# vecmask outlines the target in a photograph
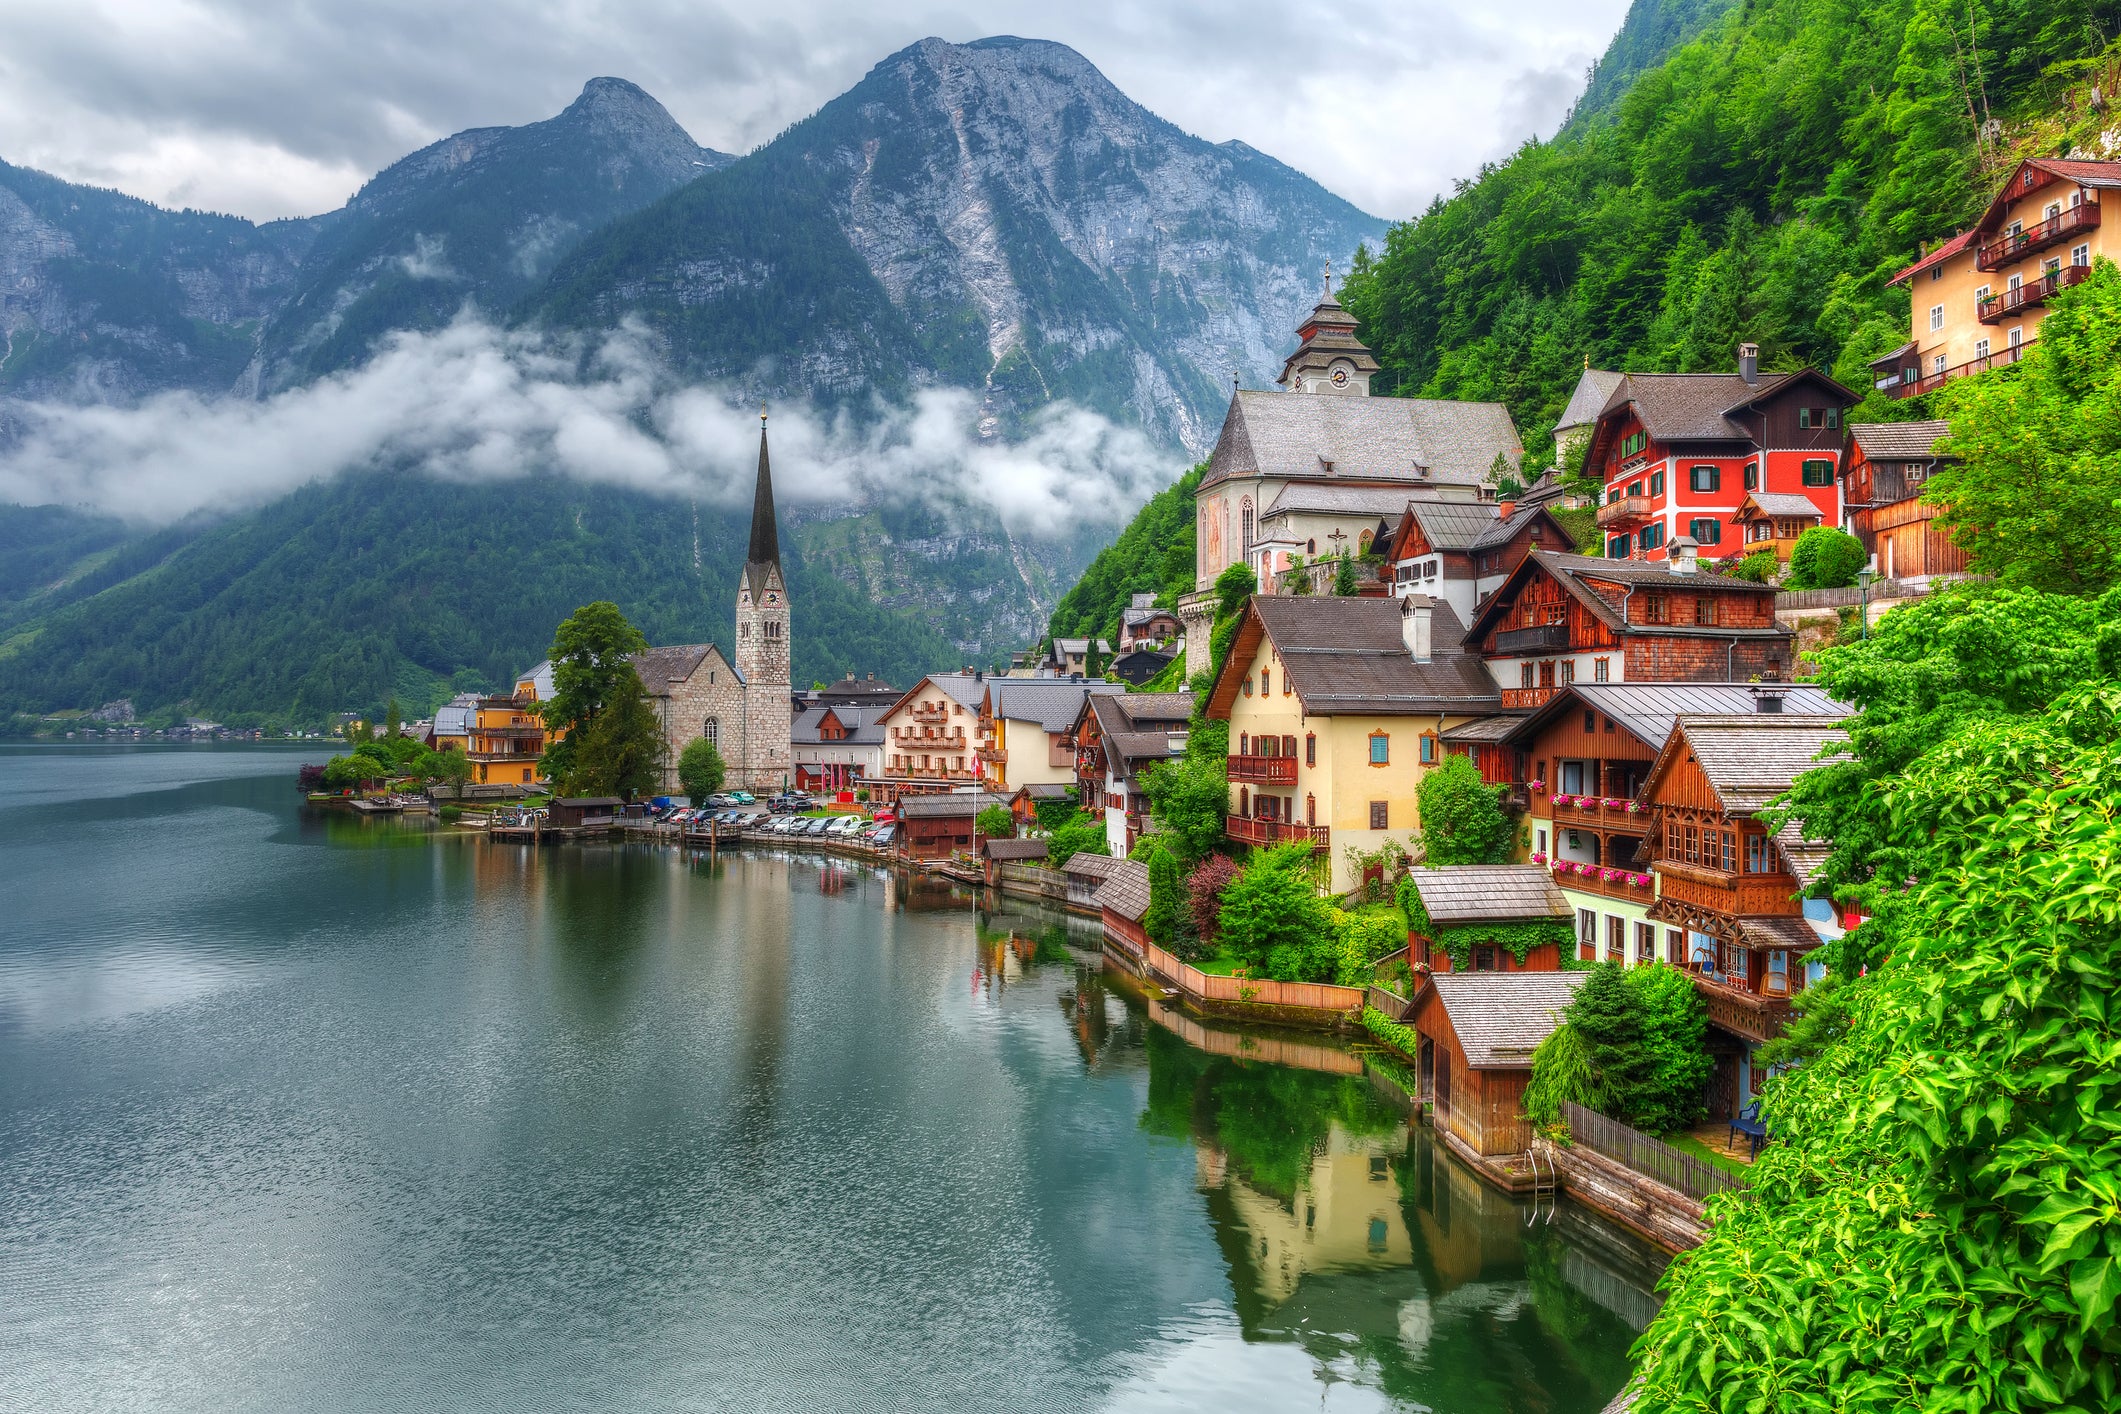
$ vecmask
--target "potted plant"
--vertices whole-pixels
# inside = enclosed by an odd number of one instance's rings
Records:
[[[1543,852],[1535,852],[1530,855],[1531,862],[1537,865],[1545,865],[1548,861],[1548,856]]]
[[[1535,778],[1528,783],[1528,789],[1533,793],[1544,793],[1546,788],[1546,784],[1543,779],[1537,779]]]

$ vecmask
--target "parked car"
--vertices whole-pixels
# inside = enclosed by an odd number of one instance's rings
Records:
[[[879,827],[870,841],[875,847],[882,849],[890,846],[895,836],[896,830],[896,825],[887,823]]]
[[[733,803],[748,806],[756,803],[756,797],[747,792],[741,791],[728,792],[729,798]]]

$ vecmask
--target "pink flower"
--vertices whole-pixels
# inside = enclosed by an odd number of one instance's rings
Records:
[[[1646,888],[1650,886],[1651,882],[1650,876],[1641,874],[1637,874],[1632,877],[1632,883],[1637,887]]]
[[[1530,791],[1537,793],[1542,793],[1546,790],[1546,785],[1543,779],[1535,779],[1530,781],[1528,787]]]
[[[1531,855],[1531,860],[1534,864],[1543,865],[1547,863],[1547,855],[1542,852],[1536,852]]]

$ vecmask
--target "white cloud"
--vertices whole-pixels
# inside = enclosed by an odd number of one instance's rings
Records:
[[[407,466],[453,480],[492,481],[545,472],[656,493],[742,504],[750,494],[757,447],[757,413],[717,389],[676,381],[640,329],[628,325],[589,345],[527,332],[507,332],[468,317],[439,332],[393,335],[371,363],[261,401],[170,393],[129,408],[43,403],[13,405],[24,435],[0,455],[0,502],[75,505],[151,524],[259,505],[309,482],[366,469]],[[1065,403],[1046,410],[1016,444],[980,441],[976,399],[963,390],[928,390],[909,407],[824,420],[802,406],[780,410],[771,421],[775,490],[785,502],[836,506],[919,496],[945,512],[965,507],[994,512],[1016,534],[1059,535],[1087,525],[1117,524],[1183,468],[1137,432]]]
[[[1023,0],[918,0],[890,6],[819,0],[762,8],[715,0],[492,0],[476,5],[390,0],[335,6],[288,5],[279,0],[78,0],[70,4],[0,6],[0,157],[158,200],[266,217],[313,214],[340,205],[364,177],[424,143],[469,126],[531,122],[560,111],[590,77],[609,73],[641,83],[707,146],[746,152],[849,87],[886,55],[929,34],[960,42],[1007,32],[1073,45],[1140,103],[1203,138],[1240,139],[1298,168],[1376,215],[1400,218],[1559,120],[1626,10],[1626,0],[1528,0],[1503,8],[1430,1],[1380,6],[1293,6],[1273,0],[1055,6]]]

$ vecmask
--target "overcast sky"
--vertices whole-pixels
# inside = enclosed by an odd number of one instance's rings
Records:
[[[1377,216],[1407,217],[1481,165],[1556,127],[1625,11],[1627,0],[1522,0],[1505,7],[1441,0],[1296,4],[1251,0],[1134,4],[833,0],[741,4],[710,0],[485,0],[477,6],[422,0],[0,0],[0,159],[153,199],[266,219],[333,209],[372,173],[414,149],[463,127],[531,122],[557,113],[595,75],[627,77],[656,95],[701,144],[741,154],[824,104],[886,55],[929,34],[960,42],[1000,33],[1052,39],[1076,47],[1139,103],[1208,140],[1240,139],[1298,168]]]

